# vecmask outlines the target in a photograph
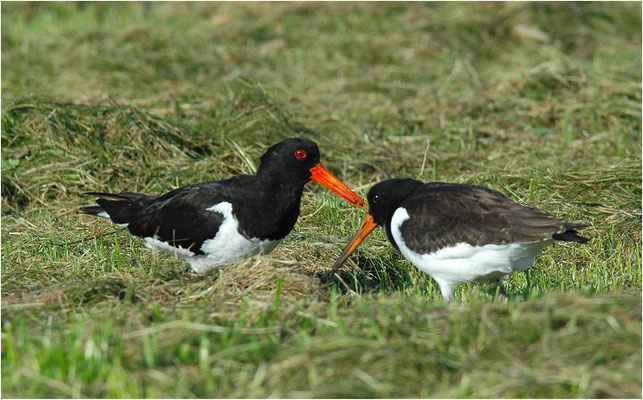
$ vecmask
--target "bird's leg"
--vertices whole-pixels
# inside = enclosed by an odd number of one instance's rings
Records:
[[[456,285],[451,284],[450,282],[444,281],[438,281],[440,288],[441,293],[446,303],[449,304],[452,300]]]
[[[506,291],[505,291],[502,278],[501,278],[497,280],[495,285],[496,289],[496,293],[499,299],[502,303],[506,303],[508,301],[508,297]]]

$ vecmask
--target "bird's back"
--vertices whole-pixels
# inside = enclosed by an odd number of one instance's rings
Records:
[[[256,175],[240,175],[229,179],[213,182],[196,184],[179,188],[158,197],[137,193],[125,192],[117,194],[101,193],[88,193],[99,197],[98,206],[82,207],[82,211],[89,214],[105,216],[101,213],[106,213],[115,223],[126,226],[131,234],[144,238],[155,238],[172,246],[190,250],[196,254],[203,254],[201,247],[205,241],[215,237],[226,216],[219,208],[224,204],[230,208],[230,217],[235,219],[240,234],[248,238],[255,238],[265,240],[279,240],[288,234],[296,222],[299,212],[299,197],[302,193],[293,193],[282,190],[271,190],[270,186],[258,180]]]
[[[489,244],[532,243],[553,240],[585,242],[586,239],[578,235],[574,230],[585,226],[579,223],[566,222],[558,218],[546,214],[534,208],[523,206],[509,199],[500,193],[490,189],[473,185],[441,183],[436,182],[422,185],[403,201],[400,207],[406,208],[410,218],[401,225],[401,232],[408,246],[419,252],[427,254],[460,243],[467,243],[474,246],[481,246]]]

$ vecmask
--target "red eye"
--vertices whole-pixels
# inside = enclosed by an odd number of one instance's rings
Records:
[[[305,151],[301,149],[295,151],[294,155],[297,160],[301,160],[300,161],[305,159],[307,155]]]

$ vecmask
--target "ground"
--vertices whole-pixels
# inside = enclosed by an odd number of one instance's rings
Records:
[[[2,3],[2,396],[13,397],[641,397],[641,3],[440,3],[436,4],[302,3],[253,4],[201,3]],[[183,185],[253,172],[259,156],[271,144],[290,136],[310,137],[320,145],[323,163],[363,196],[374,183],[392,176],[480,184],[564,219],[588,221],[588,245],[558,244],[548,247],[531,270],[511,275],[505,283],[510,298],[505,305],[489,285],[462,284],[452,305],[443,304],[436,282],[416,270],[391,247],[381,229],[368,238],[335,278],[326,273],[364,215],[316,183],[309,184],[302,200],[302,213],[294,230],[270,257],[253,259],[203,278],[189,274],[187,265],[168,255],[152,252],[122,229],[78,212],[78,207],[92,203],[82,192],[127,190],[159,194]]]

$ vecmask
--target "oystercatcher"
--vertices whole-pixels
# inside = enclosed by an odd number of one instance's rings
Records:
[[[347,186],[320,164],[319,148],[313,141],[300,138],[290,138],[272,146],[262,155],[256,175],[240,175],[225,180],[203,183],[182,187],[158,197],[139,193],[125,192],[116,194],[92,192],[86,194],[98,196],[97,206],[82,207],[81,212],[109,218],[115,223],[127,227],[130,233],[145,239],[147,247],[171,253],[188,262],[195,273],[203,274],[214,268],[225,266],[247,256],[270,253],[293,228],[300,212],[300,200],[304,186],[311,179],[324,185],[357,207],[367,209],[365,202]]]
[[[436,182],[426,183],[411,179],[390,179],[378,183],[371,188],[367,197],[370,209],[365,221],[333,266],[332,272],[336,271],[364,239],[379,225],[383,225],[390,241],[410,262],[437,281],[444,299],[449,303],[458,284],[470,281],[497,281],[502,291],[501,279],[511,272],[528,268],[543,248],[555,240],[584,243],[589,240],[577,234],[576,230],[587,226],[577,222],[567,222],[534,209],[517,204],[500,193],[480,186]]]

